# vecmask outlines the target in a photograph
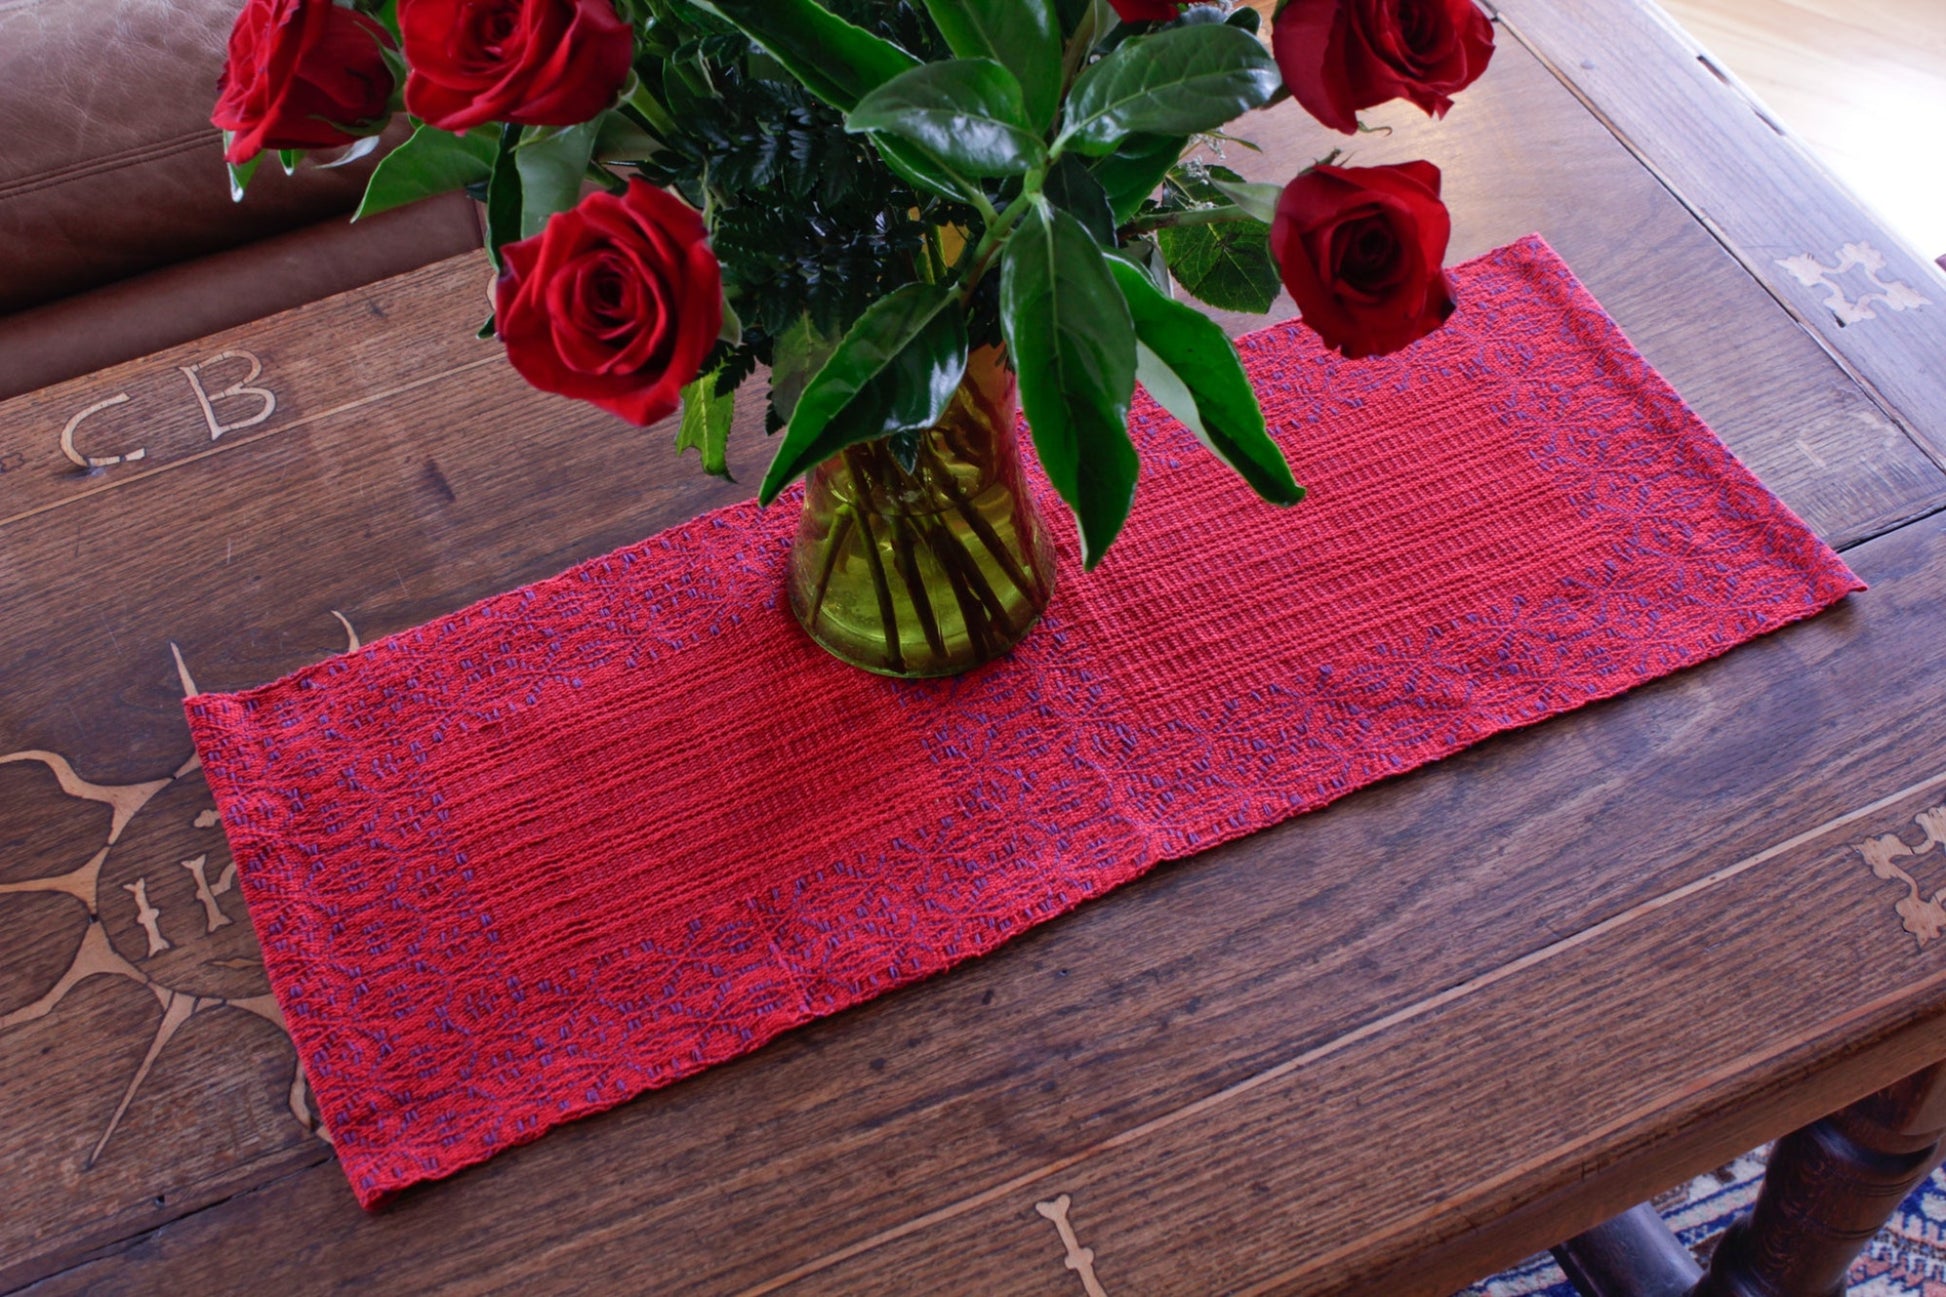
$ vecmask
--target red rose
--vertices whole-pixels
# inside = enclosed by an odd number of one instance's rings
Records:
[[[1441,268],[1450,235],[1450,217],[1439,197],[1441,173],[1432,163],[1422,162],[1359,168],[1318,166],[1294,179],[1282,194],[1271,231],[1271,247],[1282,278],[1308,324],[1330,347],[1351,358],[1394,353],[1439,328],[1454,311],[1453,287]]]
[[[409,73],[405,94],[407,109],[433,126],[457,133],[489,121],[538,126],[573,125],[589,120],[613,104],[631,69],[634,33],[609,0],[400,0],[399,17]]]
[[[235,133],[225,155],[232,164],[244,163],[264,149],[312,149],[347,144],[382,127],[395,82],[381,51],[391,43],[385,30],[371,18],[324,0],[248,0],[231,31],[226,64],[218,80],[218,100],[210,120],[220,129]]]
[[[1112,7],[1124,22],[1150,21],[1163,21],[1177,18],[1182,6],[1182,0],[1111,0]]]
[[[701,217],[677,197],[636,179],[622,196],[596,191],[570,210],[551,217],[539,235],[505,246],[495,297],[497,329],[515,369],[534,387],[593,403],[641,426],[655,422],[679,408],[681,389],[696,378],[723,328],[721,273]]]
[[[1309,112],[1326,126],[1349,133],[1357,129],[1356,111],[1403,97],[1433,116],[1444,116],[1452,97],[1484,73],[1495,47],[1492,24],[1471,0],[1284,0],[1273,21],[1273,51],[1290,91]]]

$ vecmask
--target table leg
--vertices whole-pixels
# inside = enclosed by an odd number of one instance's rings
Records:
[[[1906,1196],[1940,1161],[1942,1135],[1946,1133],[1946,1063],[1925,1070],[1781,1139],[1774,1147],[1761,1193],[1751,1214],[1733,1224],[1725,1234],[1706,1273],[1689,1297],[1842,1297],[1850,1264]]]
[[[1580,1297],[1686,1297],[1703,1273],[1692,1254],[1667,1227],[1652,1205],[1645,1203],[1552,1249],[1555,1259]]]

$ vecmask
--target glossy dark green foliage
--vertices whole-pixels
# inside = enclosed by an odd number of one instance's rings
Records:
[[[504,269],[501,250],[506,244],[520,239],[523,199],[521,178],[514,152],[523,128],[509,124],[501,127],[500,139],[487,185],[486,206],[486,247],[495,271]]]
[[[918,59],[898,46],[835,15],[814,0],[692,0],[698,6],[735,24],[814,94],[841,111],[850,111],[865,94],[919,63]]]
[[[1252,218],[1219,224],[1201,224],[1166,227],[1158,231],[1158,241],[1168,265],[1185,291],[1216,309],[1258,313],[1266,312],[1276,299],[1282,285],[1268,246],[1270,227]]]
[[[409,138],[385,156],[374,170],[353,220],[363,218],[427,197],[482,183],[489,179],[498,150],[494,138],[485,133],[458,135],[419,123]]]
[[[1025,217],[1008,244],[1001,269],[1000,320],[1018,376],[1020,398],[1043,469],[1078,521],[1085,567],[1098,565],[1127,519],[1137,487],[1138,459],[1126,426],[1135,380],[1136,340],[1130,312],[1097,244],[1074,217],[1042,201]]]
[[[1200,24],[1186,25],[1127,40],[1080,75],[1071,92],[1061,142],[1090,155],[1110,154],[1124,137],[1136,132],[1184,135],[1219,129],[1242,113],[1268,102],[1283,82],[1275,62],[1254,35],[1232,26]]]
[[[998,62],[982,57],[923,64],[897,76],[864,96],[845,118],[848,131],[894,137],[915,147],[959,177],[986,178],[1019,175],[1046,161],[1047,148],[1029,122],[1021,87],[1015,76]]]
[[[692,449],[698,451],[705,473],[733,481],[727,466],[727,441],[734,414],[735,393],[718,391],[718,374],[711,371],[683,390],[683,409],[676,439],[677,453]]]
[[[523,140],[516,148],[514,156],[521,183],[522,207],[520,229],[523,239],[539,233],[551,215],[572,208],[579,201],[596,140],[603,124],[601,117],[592,121]]]
[[[798,398],[782,441],[760,488],[759,499],[767,503],[807,469],[848,446],[891,434],[928,428],[939,422],[965,373],[968,351],[966,320],[956,294],[946,287],[920,283],[898,290],[872,306],[847,333]]]
[[[1282,505],[1294,505],[1304,497],[1276,443],[1269,437],[1262,412],[1235,348],[1221,328],[1198,310],[1169,298],[1143,269],[1116,257],[1108,263],[1128,306],[1138,340],[1137,377],[1153,398],[1192,431],[1207,448],[1234,469],[1264,499]]]
[[[1047,0],[924,0],[926,8],[954,55],[964,59],[989,58],[1009,69],[1023,89],[1028,119],[1036,134],[1044,132],[1052,123],[1060,98],[1062,47],[1058,18]]]
[[[1112,249],[1116,243],[1116,220],[1108,195],[1095,175],[1079,155],[1065,155],[1048,172],[1043,191],[1049,203],[1075,217],[1100,246]]]
[[[1157,190],[1180,159],[1189,142],[1186,137],[1143,134],[1138,133],[1124,138],[1112,153],[1089,161],[1090,168],[1108,196],[1116,224],[1126,223]]]

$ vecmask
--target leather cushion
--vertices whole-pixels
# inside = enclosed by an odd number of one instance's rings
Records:
[[[482,240],[476,203],[462,194],[450,194],[369,219],[354,227],[340,215],[310,227],[135,278],[0,319],[0,400],[150,353],[477,248]],[[478,257],[482,316],[487,309],[485,287],[491,272],[484,256]]]
[[[0,315],[350,211],[373,161],[332,172],[305,168],[287,178],[270,158],[259,170],[243,203],[231,203],[218,133],[208,122],[229,30],[242,0],[0,0],[0,213]]]

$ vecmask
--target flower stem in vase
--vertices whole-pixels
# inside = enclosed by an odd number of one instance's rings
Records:
[[[992,354],[982,353],[940,424],[919,434],[916,462],[908,472],[883,440],[856,444],[814,468],[808,479],[803,518],[791,561],[790,593],[793,610],[814,640],[845,661],[882,673],[914,677],[956,674],[1006,652],[1035,624],[1051,592],[1052,549],[1025,485],[1015,441],[1012,377]]]

